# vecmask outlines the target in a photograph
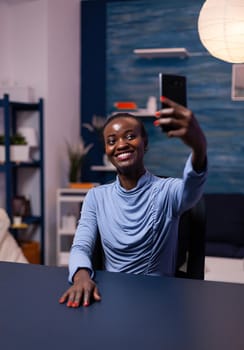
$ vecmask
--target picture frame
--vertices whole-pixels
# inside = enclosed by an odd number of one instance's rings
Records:
[[[234,101],[243,101],[244,99],[244,64],[233,64],[232,67],[232,80],[231,95],[231,99]]]

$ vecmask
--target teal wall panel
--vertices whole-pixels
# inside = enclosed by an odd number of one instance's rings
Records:
[[[87,95],[85,104],[89,104],[89,111],[85,117],[91,120],[92,114],[102,114],[107,115],[114,112],[114,101],[135,101],[140,108],[145,108],[149,96],[154,96],[158,99],[158,72],[186,75],[188,84],[188,107],[193,110],[207,137],[209,157],[209,176],[205,192],[244,192],[244,124],[243,120],[244,102],[231,102],[231,77],[232,65],[216,59],[208,54],[202,45],[197,32],[197,19],[203,1],[191,0],[184,2],[177,0],[172,0],[168,2],[157,0],[123,1],[107,1],[85,1],[96,8],[96,3],[103,4],[104,16],[100,13],[96,20],[100,21],[105,18],[105,28],[103,33],[96,33],[95,27],[93,36],[98,35],[99,40],[91,39],[97,43],[93,62],[87,63],[85,69],[92,71],[92,66],[98,64],[101,70],[96,77],[100,83],[99,93],[105,101],[104,111],[98,110],[94,104],[94,94]],[[157,129],[154,128],[151,119],[145,119],[150,138],[150,146],[146,158],[146,167],[157,174],[171,176],[181,176],[184,163],[189,151],[179,140],[169,139]],[[185,59],[176,58],[164,59],[143,59],[134,54],[133,50],[137,48],[159,48],[185,47],[190,53],[190,57]],[[101,176],[90,172],[89,178]],[[86,53],[86,45],[82,45],[84,56]],[[100,153],[97,161],[102,162]],[[88,39],[93,37],[87,33]]]

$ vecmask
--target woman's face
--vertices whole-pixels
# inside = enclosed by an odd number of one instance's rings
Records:
[[[141,133],[141,127],[137,120],[129,117],[118,117],[108,123],[104,130],[103,135],[104,135],[105,151],[111,163],[116,167],[118,171],[122,173],[126,171],[136,170],[140,170],[145,167],[143,161],[145,150],[145,141]]]

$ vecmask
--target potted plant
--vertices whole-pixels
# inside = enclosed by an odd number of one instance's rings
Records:
[[[83,139],[81,136],[79,143],[74,145],[66,141],[68,157],[69,161],[69,165],[68,178],[70,183],[75,183],[80,181],[81,171],[82,165],[85,157],[89,151],[93,146],[93,144],[90,144],[86,147]]]
[[[15,135],[10,136],[10,160],[14,162],[29,161],[29,147],[26,140],[24,136],[19,133],[13,134]],[[0,160],[1,162],[5,162],[5,139],[4,135],[0,135]]]
[[[106,118],[101,116],[93,115],[91,123],[83,123],[82,126],[86,128],[91,132],[95,132],[97,136],[99,141],[103,144],[103,136],[102,134],[104,125],[106,121]]]
[[[16,133],[10,137],[10,145],[11,143],[10,150],[10,155],[11,161],[15,162],[28,161],[29,161],[29,147],[27,144],[27,142],[24,136],[19,133]]]
[[[104,125],[107,119],[108,118],[100,116],[94,115],[93,115],[91,123],[83,123],[82,126],[90,131],[95,133],[98,141],[103,152],[104,150],[103,131]],[[108,159],[106,154],[104,152],[103,157],[103,162],[104,166],[114,169],[114,167],[110,162]]]

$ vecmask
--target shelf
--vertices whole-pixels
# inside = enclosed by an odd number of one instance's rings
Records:
[[[28,224],[24,223],[19,223],[21,224],[12,224],[11,227],[13,229],[17,229],[17,230],[21,229],[25,229],[28,228]]]
[[[68,235],[74,236],[76,229],[77,228],[72,229],[68,228],[67,229],[65,228],[61,228],[60,230],[59,228],[58,234],[61,235],[65,235],[70,236]]]
[[[190,56],[189,52],[184,48],[153,48],[149,49],[136,49],[132,51],[137,55],[142,58],[152,59],[153,58],[172,58],[176,57],[181,58],[186,58]]]
[[[116,172],[116,168],[111,166],[97,165],[93,165],[92,167],[91,165],[91,170],[96,171],[103,171],[107,172],[105,171],[109,172],[108,171],[112,172]]]
[[[77,189],[71,188],[62,188],[57,190],[57,198],[63,202],[79,202],[83,201],[87,193],[90,189],[88,188],[80,189],[82,188]]]
[[[79,202],[84,199],[86,194],[81,195],[80,193],[78,197],[78,194],[77,196],[73,195],[68,196],[66,195],[61,195],[58,197],[62,198],[62,202]]]
[[[136,110],[127,110],[123,111],[123,112],[124,113],[128,113],[136,117],[143,118],[155,118],[155,114],[147,111],[146,109],[141,109],[143,108]],[[112,111],[112,115],[119,113],[117,112],[122,112],[122,111],[118,110],[117,110],[113,112]]]
[[[12,162],[12,160],[9,164],[9,166],[14,167],[16,167],[21,168],[19,167],[28,168],[36,168],[40,167],[40,161],[25,162],[19,161],[21,162]],[[0,162],[0,171],[4,171],[6,167],[6,162]]]
[[[83,193],[87,193],[90,189],[91,188],[60,188],[56,191],[58,191],[58,194],[69,194],[78,195]],[[94,187],[100,185],[100,183],[94,183]]]
[[[23,111],[36,111],[39,107],[38,103],[19,102],[11,101],[11,106],[14,110]]]

